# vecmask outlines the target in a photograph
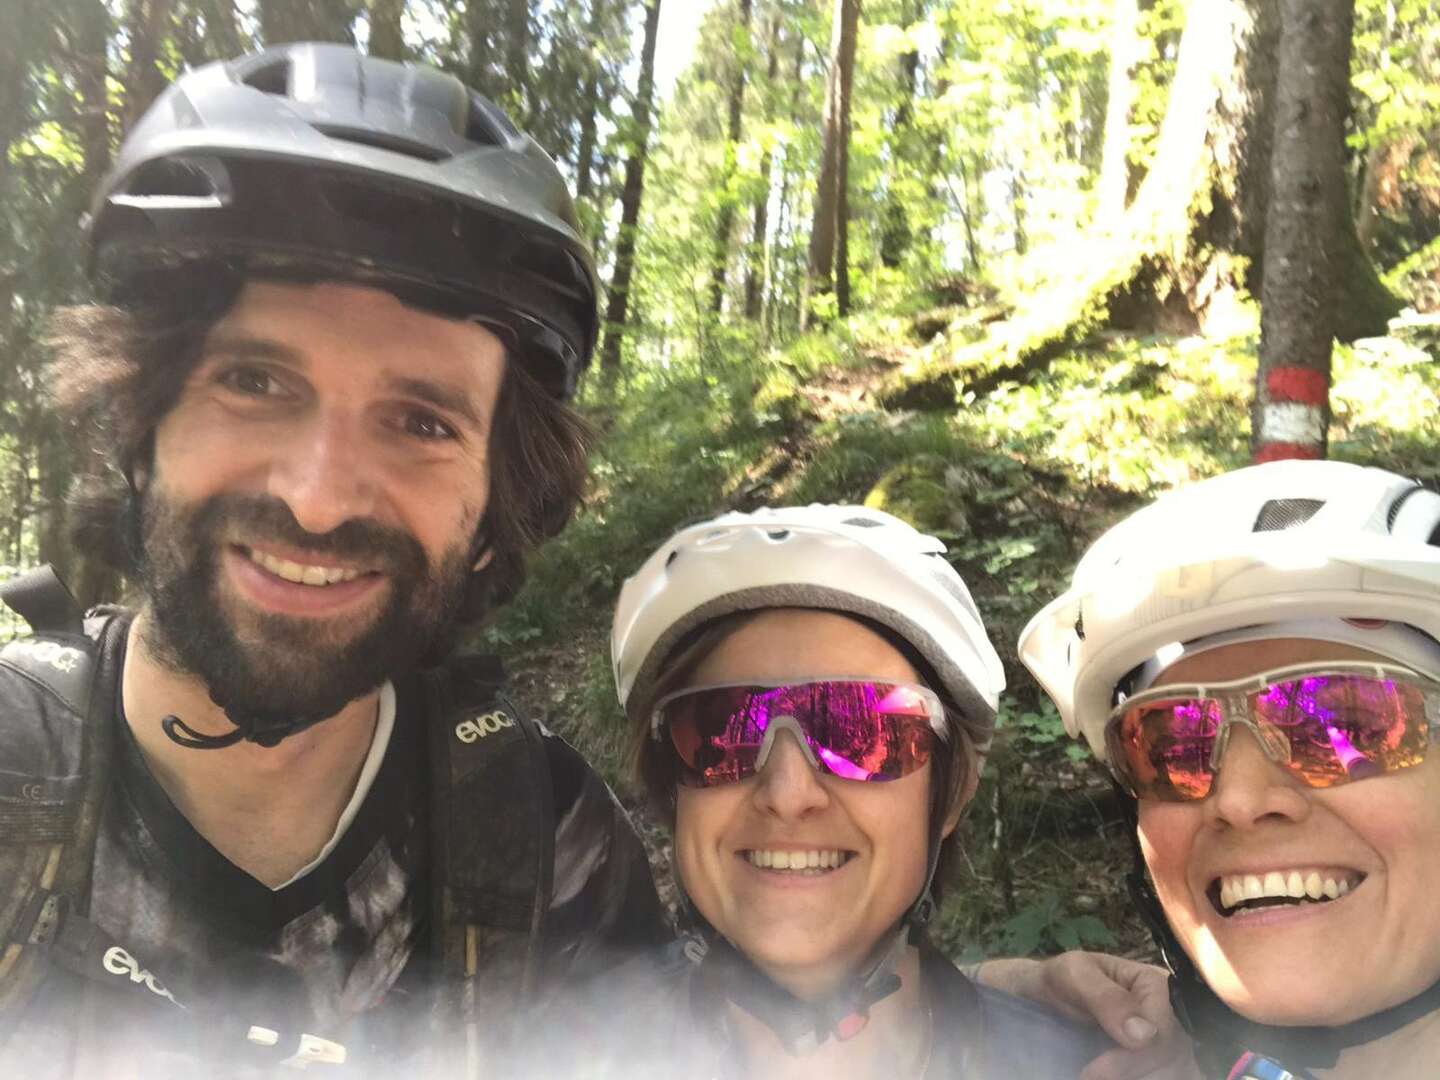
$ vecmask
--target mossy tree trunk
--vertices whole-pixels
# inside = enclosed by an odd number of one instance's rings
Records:
[[[1090,269],[1040,292],[1002,331],[1001,341],[1011,362],[1030,363],[1106,324],[1126,329],[1195,330],[1230,309],[1240,289],[1259,297],[1263,288],[1265,224],[1269,198],[1279,31],[1279,0],[1192,0],[1154,161],[1130,206],[1112,229],[1087,241]],[[1347,206],[1343,208],[1342,243],[1336,257],[1337,278],[1344,283],[1335,312],[1335,334],[1343,340],[1384,332],[1385,322],[1400,309],[1357,242]]]

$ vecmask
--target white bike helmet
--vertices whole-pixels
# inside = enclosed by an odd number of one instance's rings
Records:
[[[929,662],[966,719],[974,743],[983,749],[991,735],[1005,673],[965,583],[944,558],[945,544],[886,513],[859,506],[813,505],[727,514],[681,530],[658,549],[622,588],[615,615],[611,643],[613,668],[620,702],[634,721],[670,652],[691,630],[718,617],[735,612],[774,607],[812,607],[864,616],[892,629]]]
[[[1174,491],[1112,528],[1080,560],[1070,589],[1039,612],[1020,634],[1019,657],[1055,702],[1071,735],[1083,733],[1097,757],[1105,758],[1104,728],[1117,684],[1132,670],[1168,647],[1246,626],[1310,618],[1380,619],[1406,624],[1440,640],[1440,496],[1395,473],[1331,461],[1280,461],[1239,470]]]

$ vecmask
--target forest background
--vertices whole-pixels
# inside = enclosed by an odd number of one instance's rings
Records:
[[[1102,528],[1163,489],[1268,455],[1327,453],[1440,481],[1440,16],[1431,0],[691,0],[2,0],[0,45],[0,576],[44,560],[57,564],[84,600],[114,599],[124,589],[66,544],[63,498],[72,470],[63,432],[46,410],[42,374],[48,312],[85,295],[79,221],[126,128],[181,69],[286,40],[332,40],[449,69],[500,102],[567,172],[605,280],[606,335],[580,404],[601,433],[586,510],[535,559],[528,587],[482,633],[507,659],[532,710],[578,744],[632,801],[606,650],[610,607],[622,580],[676,526],[725,509],[815,500],[868,502],[942,537],[977,597],[1009,670],[1000,737],[970,818],[966,867],[939,919],[938,937],[956,957],[1043,952],[1083,944],[1147,954],[1121,884],[1128,856],[1109,786],[1013,659],[1015,635]],[[1314,371],[1302,403],[1276,366]],[[1261,427],[1278,415],[1291,426],[1265,444]],[[647,826],[659,869],[666,839]],[[674,23],[694,24],[690,54]]]

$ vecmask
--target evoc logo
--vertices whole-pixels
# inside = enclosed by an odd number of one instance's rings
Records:
[[[36,641],[23,639],[12,642],[7,649],[14,655],[28,658],[34,662],[47,665],[63,673],[70,673],[78,667],[83,657],[80,650],[51,641],[43,640]]]
[[[159,983],[151,973],[140,967],[136,959],[120,946],[111,946],[104,954],[102,964],[106,971],[115,975],[126,975],[132,983],[140,984],[152,992],[169,1000],[179,1007],[184,1008],[163,985]]]
[[[463,743],[470,744],[506,728],[514,727],[515,720],[502,711],[494,711],[462,721],[455,729],[456,736]]]

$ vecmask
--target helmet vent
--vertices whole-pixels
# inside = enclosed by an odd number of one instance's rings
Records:
[[[386,150],[431,162],[443,160],[450,156],[448,152],[416,141],[374,130],[315,124],[315,129],[334,139]]]
[[[247,85],[264,93],[283,96],[289,96],[290,61],[287,56],[272,63],[264,65],[247,74],[242,81]]]
[[[183,158],[163,158],[148,163],[140,168],[126,186],[126,194],[132,196],[163,196],[189,198],[207,198],[217,194],[217,186],[213,177],[201,161]],[[210,161],[211,168],[217,168],[216,163]]]
[[[1392,503],[1387,514],[1386,528],[1393,533],[1396,521],[1407,500],[1424,489],[1421,485],[1417,484],[1399,495]]]
[[[791,535],[789,530],[782,529],[780,530],[767,530],[766,535],[768,539],[779,542],[787,539]]]
[[[469,142],[485,145],[503,146],[519,136],[519,132],[500,108],[481,95],[472,93],[466,124],[465,137]]]
[[[1268,501],[1263,505],[1252,529],[1255,533],[1286,530],[1302,525],[1310,520],[1324,505],[1324,500],[1300,499],[1279,499]]]

